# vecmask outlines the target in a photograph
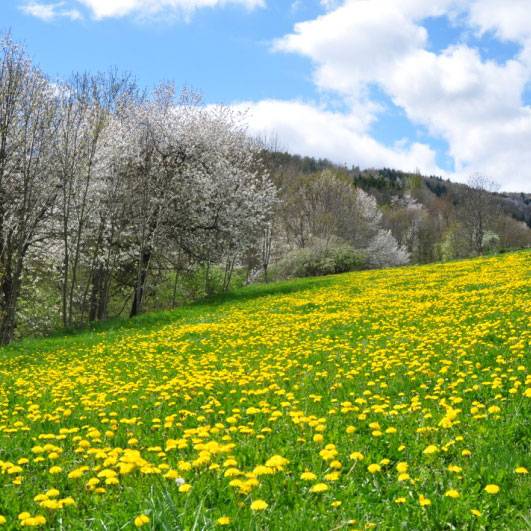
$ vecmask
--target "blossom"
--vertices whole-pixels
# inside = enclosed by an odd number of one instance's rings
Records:
[[[231,522],[231,521],[230,517],[226,516],[221,516],[223,517],[219,517],[216,521],[217,524],[221,526],[229,525]]]
[[[257,500],[253,501],[250,506],[251,510],[254,511],[262,511],[268,508],[268,503],[263,500],[259,499]]]
[[[145,514],[141,514],[134,518],[134,524],[137,528],[149,524],[150,520],[150,518]]]
[[[484,489],[485,491],[486,492],[490,494],[496,494],[500,491],[500,487],[498,485],[494,484],[487,484]]]
[[[367,469],[370,473],[374,474],[381,471],[381,466],[378,464],[373,463],[373,464],[368,465]]]
[[[432,505],[431,504],[431,500],[427,498],[423,495],[419,495],[418,502],[419,500],[419,504],[423,507]]]
[[[310,492],[315,493],[320,493],[329,490],[329,486],[324,483],[317,483],[310,488]]]
[[[454,489],[450,489],[446,491],[444,495],[445,497],[456,498],[460,497],[460,495],[458,491]]]

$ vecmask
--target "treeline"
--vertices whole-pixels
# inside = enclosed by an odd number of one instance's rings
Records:
[[[381,214],[380,226],[389,230],[401,249],[406,250],[411,263],[423,263],[475,256],[487,253],[531,247],[531,194],[498,193],[498,184],[482,176],[472,176],[466,184],[456,183],[434,176],[423,176],[418,173],[408,173],[390,169],[369,169],[363,170],[336,165],[326,160],[299,156],[277,151],[269,151],[264,159],[285,203],[292,195],[290,191],[292,183],[302,180],[309,181],[323,179],[325,175],[332,176],[331,182],[339,180],[365,192],[375,199]],[[343,212],[333,208],[328,214],[328,218],[343,219]],[[280,227],[280,231],[289,232],[290,228]]]
[[[530,245],[530,211],[524,197],[492,194],[492,183],[479,178],[469,186],[388,170],[363,170],[340,167],[327,161],[284,154],[247,135],[242,116],[229,108],[204,105],[199,96],[190,90],[176,91],[172,84],[163,84],[150,92],[140,89],[131,77],[114,71],[103,74],[73,74],[69,80],[50,80],[28,57],[25,50],[7,36],[0,40],[0,344],[6,344],[16,337],[75,327],[121,315],[134,316],[148,310],[168,308],[250,282],[443,260]]]
[[[259,144],[248,138],[239,116],[225,107],[205,107],[194,93],[185,90],[177,96],[172,85],[161,85],[149,95],[141,91],[129,77],[113,72],[104,75],[76,74],[69,81],[52,82],[31,61],[22,48],[6,36],[0,45],[0,343],[6,344],[14,338],[18,320],[22,333],[61,325],[67,328],[86,322],[108,318],[110,304],[114,315],[127,311],[131,317],[142,312],[148,291],[155,291],[158,280],[200,273],[206,293],[211,291],[213,265],[223,267],[222,287],[228,287],[233,269],[243,255],[260,246],[265,229],[270,225],[277,192],[260,160]]]

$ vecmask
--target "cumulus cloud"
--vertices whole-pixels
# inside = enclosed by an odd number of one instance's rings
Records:
[[[531,11],[528,0],[508,0],[502,3],[495,0],[435,0],[428,2],[421,0],[347,0],[340,6],[312,20],[296,24],[293,31],[275,42],[274,50],[302,54],[314,62],[314,81],[321,90],[337,92],[353,106],[368,102],[367,87],[375,83],[403,110],[412,122],[427,128],[431,134],[446,140],[459,178],[466,179],[469,173],[483,172],[500,181],[505,190],[531,189],[531,108],[523,103],[522,97],[527,83],[531,82]],[[480,34],[491,32],[499,39],[512,41],[521,45],[521,51],[503,64],[483,59],[477,49],[463,44],[454,44],[437,54],[428,49],[428,33],[421,23],[425,18],[442,15],[452,18],[459,16],[467,22],[468,29]],[[408,156],[420,155],[424,157],[419,166],[426,163],[426,152],[409,149]],[[383,158],[379,165],[386,164]]]
[[[244,102],[234,107],[245,112],[250,134],[267,138],[273,135],[279,138],[281,146],[295,153],[303,155],[327,158],[340,164],[357,165],[364,168],[386,166],[412,172],[419,170],[428,174],[444,174],[444,171],[438,168],[435,160],[436,154],[429,146],[419,143],[398,142],[395,146],[386,146],[378,142],[367,133],[367,126],[372,117],[361,108],[346,114],[327,110],[317,105],[299,101],[265,100],[257,102]]]

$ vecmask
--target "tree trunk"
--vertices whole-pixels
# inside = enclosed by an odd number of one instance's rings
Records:
[[[142,251],[139,263],[139,269],[137,277],[137,282],[135,287],[130,315],[131,318],[142,313],[142,307],[149,264],[151,256],[151,252],[147,250]]]
[[[16,326],[16,311],[20,285],[20,275],[17,271],[14,275],[6,274],[3,279],[1,288],[3,300],[2,303],[0,327],[0,345],[8,345],[13,339]]]

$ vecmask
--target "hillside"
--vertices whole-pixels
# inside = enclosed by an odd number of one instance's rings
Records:
[[[121,326],[105,323],[98,332],[16,343],[0,351],[0,515],[6,529],[18,529],[19,523],[55,529],[190,529],[332,529],[353,528],[404,529],[523,529],[528,523],[529,480],[529,303],[531,252],[524,252],[443,264],[368,271],[244,288],[221,300],[134,319]]]
[[[263,154],[268,167],[278,181],[282,182],[294,175],[301,174],[310,174],[326,170],[338,171],[346,175],[355,185],[376,196],[381,204],[391,204],[394,199],[408,197],[412,195],[422,204],[427,206],[436,199],[445,199],[454,205],[459,205],[462,201],[467,187],[463,184],[444,179],[438,176],[414,174],[388,168],[372,169],[361,170],[356,167],[349,168],[335,164],[328,160],[294,155],[285,152],[269,151]],[[516,193],[500,192],[490,194],[494,202],[504,214],[531,227],[531,193]]]

